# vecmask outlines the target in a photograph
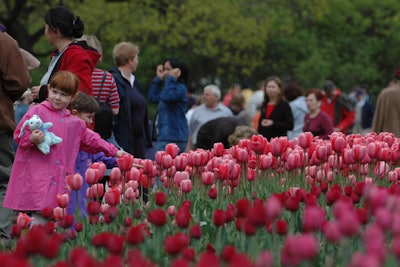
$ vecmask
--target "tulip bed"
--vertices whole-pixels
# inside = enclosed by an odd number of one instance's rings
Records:
[[[82,182],[82,177],[78,174],[66,177],[71,192],[57,197],[58,208],[42,210],[42,216],[47,219],[47,224],[28,226],[32,219],[21,213],[13,227],[11,249],[3,248],[0,252],[1,266],[242,266],[346,266],[357,267],[380,266],[398,266],[400,255],[400,169],[397,165],[400,158],[399,140],[389,133],[370,133],[365,136],[333,133],[328,140],[322,140],[307,132],[290,141],[285,137],[273,138],[269,142],[259,134],[240,141],[238,145],[228,149],[218,142],[211,151],[196,150],[178,155],[178,146],[169,143],[164,151],[157,152],[155,161],[138,159],[126,155],[118,159],[118,168],[112,169],[108,189],[98,182],[106,171],[103,163],[94,163],[87,171],[83,180],[89,184],[87,209],[89,216],[79,216],[79,209],[74,215],[65,213],[69,198],[74,197]],[[143,188],[149,188],[148,202],[144,203],[140,198]]]

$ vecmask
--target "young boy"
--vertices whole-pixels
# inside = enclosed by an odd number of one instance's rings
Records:
[[[88,95],[81,92],[78,92],[76,97],[72,101],[70,106],[71,114],[85,121],[88,126],[93,124],[93,120],[95,113],[99,111],[99,105],[97,101],[92,97]],[[102,152],[95,154],[90,154],[81,150],[80,150],[78,154],[75,166],[75,172],[81,174],[83,178],[85,177],[85,173],[87,169],[93,162],[97,162],[101,161],[106,164],[107,168],[112,168],[117,166],[115,157],[106,157],[104,153]],[[78,192],[78,205],[80,212],[81,216],[88,214],[86,204],[87,201],[86,196],[86,192],[88,185],[84,179],[82,187]],[[71,192],[70,201],[67,211],[70,214],[74,214],[75,210],[77,206],[76,199],[76,192]]]

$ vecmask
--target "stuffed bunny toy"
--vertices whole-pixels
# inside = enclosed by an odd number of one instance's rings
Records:
[[[43,153],[47,155],[50,151],[50,147],[55,144],[61,143],[63,139],[57,136],[53,133],[48,131],[49,128],[53,126],[52,122],[48,122],[44,123],[38,115],[33,115],[31,118],[25,121],[21,129],[19,136],[20,137],[23,135],[25,127],[28,125],[30,130],[33,131],[37,129],[41,130],[44,133],[45,137],[43,141],[41,143],[37,144],[37,148]]]

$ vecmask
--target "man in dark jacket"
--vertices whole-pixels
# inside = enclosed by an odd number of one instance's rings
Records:
[[[30,83],[30,78],[27,66],[19,49],[17,42],[5,32],[4,26],[0,25],[0,145],[0,232],[0,239],[9,239],[12,220],[12,211],[3,207],[3,203],[14,159],[13,138],[13,132],[16,126],[13,103],[18,100],[27,89]]]

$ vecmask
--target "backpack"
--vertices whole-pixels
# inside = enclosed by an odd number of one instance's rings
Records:
[[[99,92],[97,99],[96,99],[100,107],[100,111],[95,114],[95,122],[94,131],[100,134],[101,138],[105,140],[111,138],[113,129],[113,116],[111,108],[104,102],[100,100],[101,93],[106,76],[106,71],[104,71],[104,72]]]

